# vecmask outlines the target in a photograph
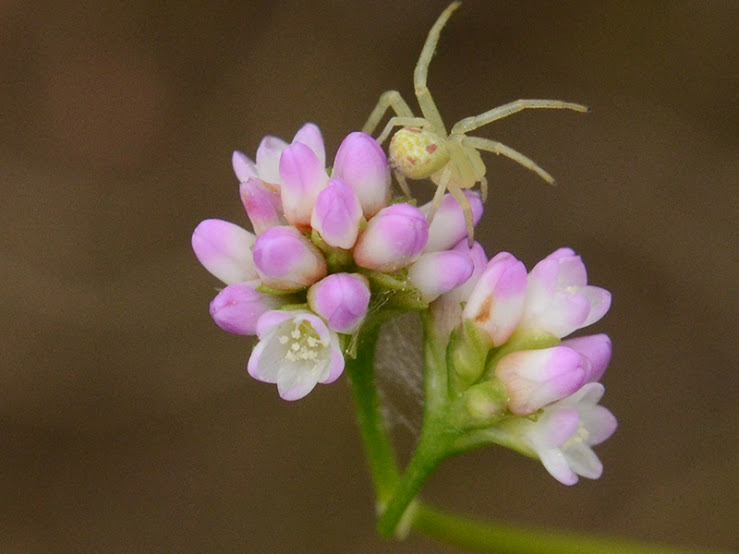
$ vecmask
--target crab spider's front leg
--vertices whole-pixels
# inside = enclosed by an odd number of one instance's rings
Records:
[[[388,110],[392,109],[398,117],[413,118],[414,116],[410,108],[398,91],[392,90],[388,90],[381,95],[377,104],[370,115],[362,130],[369,134],[373,133]]]
[[[446,129],[440,114],[434,102],[427,85],[428,68],[437,45],[441,31],[451,15],[459,6],[461,2],[453,2],[441,14],[429,32],[417,64],[414,71],[414,84],[415,94],[423,115],[430,121],[436,133],[446,135]]]
[[[536,173],[550,184],[554,184],[556,179],[538,165],[532,160],[519,152],[499,142],[484,138],[464,136],[461,140],[461,143],[466,146],[504,156],[515,161],[526,168]]]
[[[589,108],[584,105],[556,100],[540,99],[520,99],[500,106],[478,115],[465,118],[456,123],[453,127],[451,133],[454,134],[463,134],[471,131],[495,121],[509,116],[525,109],[568,109],[580,112],[590,112]]]
[[[397,126],[419,128],[429,128],[430,122],[424,118],[420,117],[392,117],[388,122],[382,132],[377,138],[376,141],[381,144],[385,141],[393,128]]]

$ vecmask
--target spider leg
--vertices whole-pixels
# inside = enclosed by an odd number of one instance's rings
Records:
[[[370,115],[362,130],[371,135],[376,129],[386,112],[391,108],[397,116],[402,117],[412,118],[413,114],[410,108],[398,91],[390,90],[383,93],[380,97],[377,104]]]
[[[446,129],[438,109],[435,104],[427,85],[428,68],[437,45],[441,31],[453,12],[458,8],[461,3],[457,1],[449,5],[439,17],[432,27],[428,35],[414,71],[414,87],[416,97],[424,117],[430,121],[436,133],[446,135]]]
[[[568,109],[580,112],[590,112],[589,108],[584,105],[556,100],[530,99],[520,99],[500,106],[478,115],[465,118],[456,123],[453,127],[451,133],[456,134],[458,133],[463,134],[495,121],[509,116],[525,109]]]
[[[481,199],[483,203],[485,202],[488,194],[488,183],[487,179],[483,176],[481,177],[480,178],[480,185]]]
[[[425,128],[429,126],[429,122],[425,118],[417,117],[391,117],[380,135],[376,139],[378,143],[382,144],[386,139],[393,128],[397,126]]]
[[[555,184],[555,179],[547,172],[539,166],[532,160],[519,152],[499,142],[484,138],[464,136],[461,140],[462,144],[476,149],[485,151],[504,156],[515,161],[530,170],[536,173],[551,185]],[[486,189],[483,195],[486,196]]]
[[[439,207],[451,177],[451,173],[445,170],[442,174],[440,179],[436,182],[437,188],[431,203],[431,207],[426,216],[427,222],[431,223]]]
[[[457,201],[462,209],[464,214],[468,237],[468,243],[469,247],[472,247],[474,240],[474,221],[470,203],[464,194],[462,189],[456,186],[448,187],[449,192]]]
[[[409,198],[412,198],[412,195],[406,180],[404,176],[399,172],[395,171],[394,174],[398,183],[399,183],[401,189],[404,195]]]

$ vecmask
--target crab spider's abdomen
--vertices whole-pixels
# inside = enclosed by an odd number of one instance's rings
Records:
[[[428,177],[440,170],[448,163],[450,159],[445,140],[429,130],[414,128],[402,128],[395,133],[388,147],[389,161],[392,167],[407,178],[414,179],[420,179]]]

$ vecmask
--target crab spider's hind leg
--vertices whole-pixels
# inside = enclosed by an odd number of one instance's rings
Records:
[[[500,106],[478,115],[465,118],[456,123],[453,127],[451,133],[454,134],[463,134],[471,131],[495,121],[509,116],[525,109],[568,109],[580,112],[590,112],[588,107],[580,104],[556,100],[540,99],[520,99]]]
[[[412,118],[413,114],[410,108],[398,91],[390,90],[381,94],[377,104],[370,115],[362,130],[370,135],[375,131],[388,109],[392,109],[398,117],[403,117]]]
[[[425,118],[415,117],[392,117],[388,122],[382,132],[377,138],[377,142],[381,144],[386,140],[393,128],[397,126],[425,128],[429,126],[429,122]]]
[[[536,173],[548,183],[554,185],[555,181],[554,177],[543,169],[532,160],[519,152],[499,142],[484,138],[464,136],[461,140],[462,144],[466,146],[504,156],[515,161],[526,168]]]
[[[461,3],[457,1],[452,3],[444,10],[432,27],[428,35],[417,64],[414,71],[414,87],[416,97],[424,117],[430,121],[436,133],[446,135],[446,129],[440,114],[434,102],[427,85],[428,68],[437,45],[441,31],[453,12],[458,8]]]

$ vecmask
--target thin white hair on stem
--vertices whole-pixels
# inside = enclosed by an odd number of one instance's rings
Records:
[[[422,420],[423,398],[422,357],[422,326],[417,314],[411,313],[394,318],[383,325],[377,345],[376,366],[377,386],[386,420],[391,428],[404,427],[415,437],[419,434]]]

